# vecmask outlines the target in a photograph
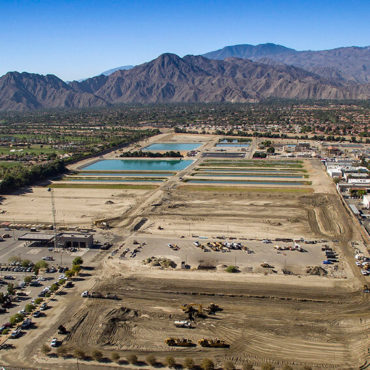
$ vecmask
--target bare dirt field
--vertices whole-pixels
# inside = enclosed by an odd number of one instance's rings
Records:
[[[107,217],[116,217],[120,216],[128,210],[142,197],[147,193],[147,190],[127,189],[122,190],[106,189],[89,189],[58,188],[53,189],[56,209],[56,220],[59,225],[74,225],[91,227],[93,220]],[[10,195],[5,197],[0,207],[5,212],[0,215],[0,220],[21,223],[29,223],[33,224],[44,223],[52,224],[51,200],[51,196],[46,187],[33,187],[32,191],[17,195]]]
[[[200,185],[185,184],[179,177],[194,169],[198,162],[153,190],[108,190],[56,189],[56,207],[76,224],[81,223],[85,217],[113,219],[111,232],[117,241],[111,250],[101,254],[90,265],[95,269],[67,295],[58,299],[58,303],[50,312],[50,320],[33,331],[35,341],[19,338],[15,349],[0,353],[0,360],[11,365],[70,369],[76,366],[76,359],[70,357],[44,356],[40,347],[56,335],[71,354],[78,347],[91,354],[94,349],[100,349],[108,359],[114,351],[123,357],[133,352],[143,360],[147,354],[154,354],[162,363],[166,356],[173,355],[180,364],[189,356],[198,363],[205,358],[212,358],[220,369],[225,360],[232,360],[239,370],[247,361],[259,369],[266,361],[279,369],[288,364],[297,370],[307,366],[317,369],[357,369],[368,360],[370,319],[368,294],[364,294],[362,288],[366,281],[354,263],[354,243],[364,245],[360,232],[343,206],[330,179],[325,174],[319,160],[304,160],[304,167],[312,184],[304,187]],[[202,252],[192,244],[196,239],[205,242],[219,238],[244,242],[256,253],[248,255],[241,251],[228,253]],[[321,246],[326,243],[332,247],[340,257],[337,273],[324,276],[309,276],[303,272],[307,264],[322,266]],[[32,213],[31,205],[35,204],[41,215],[51,214],[49,196],[40,192],[38,196],[26,195],[2,204],[8,212],[19,212],[23,206]],[[176,328],[173,321],[189,319],[180,308],[181,304],[196,303],[205,308],[212,302],[220,306],[223,311],[195,318],[192,329]],[[285,256],[276,252],[271,245],[262,245],[262,240],[278,238],[321,240],[317,245],[306,245],[307,252],[287,251]],[[169,258],[176,262],[176,269],[143,265],[142,260],[151,256]],[[197,344],[201,338],[220,339],[229,344],[230,348],[204,348]],[[164,340],[169,337],[192,339],[194,347],[168,347]],[[119,299],[81,298],[83,290],[116,294]],[[194,142],[192,135],[169,135],[160,137],[162,142]],[[115,367],[111,361],[96,362],[82,361],[84,368]],[[216,266],[215,271],[202,271],[193,269],[203,260]],[[239,273],[231,274],[218,266],[233,263],[241,267]],[[266,260],[276,264],[276,271],[265,271],[258,266]],[[207,142],[203,149],[212,145],[218,138],[198,135],[197,140]],[[57,336],[56,331],[61,323],[69,330],[67,336]],[[173,241],[181,248],[175,252],[166,245]],[[289,267],[294,272],[291,276],[282,274],[283,267]],[[183,260],[190,265],[190,269],[180,269]],[[116,367],[133,368],[125,362]],[[142,247],[140,252],[134,252],[138,245]],[[124,254],[127,248],[134,256]]]

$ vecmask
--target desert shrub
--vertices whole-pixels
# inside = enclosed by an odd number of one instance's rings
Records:
[[[238,268],[236,266],[230,265],[225,269],[226,272],[231,273],[235,273],[239,272]]]
[[[224,370],[235,370],[235,366],[234,366],[233,362],[229,361],[226,361],[223,366]]]
[[[97,361],[101,361],[102,357],[103,359],[103,354],[102,352],[98,350],[94,350],[92,353],[92,355],[93,359]]]
[[[276,368],[271,364],[264,364],[261,366],[261,370],[273,370]]]
[[[201,365],[201,369],[204,370],[214,370],[214,365],[213,361],[207,358],[206,358],[202,360]]]
[[[165,363],[169,368],[172,368],[176,366],[176,360],[173,358],[175,357],[169,356],[167,358],[166,356]]]
[[[85,352],[81,349],[78,349],[78,348],[74,350],[74,357],[82,360],[82,358],[83,360],[86,356]]]
[[[190,358],[186,358],[184,362],[184,367],[188,369],[193,369],[195,365],[194,360]]]
[[[48,355],[46,354],[50,353],[51,349],[48,345],[44,344],[43,344],[41,348],[42,353],[45,355]]]
[[[146,357],[146,361],[149,365],[153,366],[155,365],[157,361],[156,362],[156,357],[153,355],[149,355]]]
[[[129,355],[128,355],[126,359],[127,359],[127,361],[131,364],[136,364],[138,361],[138,359],[136,355],[135,354],[131,354]]]
[[[283,370],[293,370],[293,368],[292,367],[288,365],[284,365]]]
[[[252,364],[246,363],[248,364],[244,364],[242,368],[244,370],[254,370],[254,366]]]
[[[118,362],[120,358],[120,356],[117,352],[113,352],[111,355],[111,359],[115,362]]]
[[[68,350],[65,346],[61,346],[57,348],[57,355],[60,357],[64,357],[68,354]]]

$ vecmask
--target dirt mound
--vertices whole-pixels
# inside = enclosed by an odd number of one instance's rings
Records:
[[[108,313],[103,321],[103,329],[100,336],[97,341],[98,344],[105,345],[112,345],[117,344],[117,339],[121,336],[122,332],[128,333],[127,332],[131,331],[131,325],[127,322],[131,322],[138,318],[139,314],[137,310],[133,310],[125,307],[120,307],[119,309],[114,309]]]
[[[306,272],[307,274],[312,275],[325,276],[327,275],[327,271],[321,267],[319,266],[309,266],[308,268],[307,266]]]

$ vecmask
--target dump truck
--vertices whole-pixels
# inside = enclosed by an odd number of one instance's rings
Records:
[[[211,339],[203,338],[198,341],[198,344],[203,347],[222,348],[228,348],[231,346],[225,342],[225,341],[217,339]]]
[[[192,342],[192,340],[184,338],[176,338],[170,337],[165,340],[165,343],[169,346],[187,347],[191,347],[196,345]]]

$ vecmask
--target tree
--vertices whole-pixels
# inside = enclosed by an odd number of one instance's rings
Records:
[[[35,308],[35,307],[34,305],[29,303],[29,305],[28,303],[25,307],[25,311],[28,313],[32,312]]]
[[[234,366],[233,362],[229,361],[226,361],[223,366],[223,369],[226,370],[235,370],[235,364]]]
[[[117,352],[113,352],[111,355],[111,359],[115,362],[118,362],[120,358],[120,356]]]
[[[167,358],[166,356],[165,363],[169,368],[173,368],[176,367],[176,360],[173,358],[175,357],[169,356]]]
[[[146,361],[149,365],[153,366],[155,365],[157,361],[156,362],[156,357],[153,355],[149,355],[146,357]]]
[[[103,356],[102,352],[98,350],[94,350],[92,353],[92,357],[97,361],[101,361],[103,357]]]
[[[78,274],[81,270],[81,266],[79,265],[73,265],[72,270],[72,271],[74,275],[78,275]]]
[[[129,355],[128,355],[126,359],[127,359],[127,361],[131,364],[136,364],[138,361],[138,359],[136,355],[135,354],[131,354]]]
[[[271,154],[275,153],[275,148],[273,147],[268,147],[267,152],[267,153],[271,153]]]
[[[73,265],[82,265],[83,263],[83,259],[79,256],[75,258],[72,262]]]
[[[43,298],[40,297],[35,299],[35,304],[38,305],[42,302],[43,302]]]
[[[206,358],[202,360],[201,365],[201,369],[204,370],[214,370],[214,365],[213,361],[207,358]]]
[[[184,362],[184,367],[188,369],[193,369],[195,365],[194,360],[190,358],[186,358]]]
[[[15,288],[13,283],[9,283],[7,286],[7,291],[9,295],[14,295],[15,293]]]
[[[58,285],[55,283],[53,283],[50,287],[50,289],[52,292],[56,292],[54,291],[58,290]]]
[[[68,279],[74,276],[74,272],[71,270],[67,270],[65,273],[65,275]]]
[[[25,276],[24,281],[25,283],[29,284],[32,280],[32,276]]]
[[[46,355],[50,353],[51,349],[48,345],[44,344],[43,343],[41,350],[44,355]]]
[[[23,268],[24,267],[28,267],[33,264],[32,263],[31,261],[26,259],[27,260],[23,260],[21,263]]]

